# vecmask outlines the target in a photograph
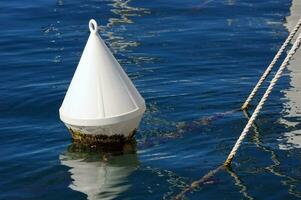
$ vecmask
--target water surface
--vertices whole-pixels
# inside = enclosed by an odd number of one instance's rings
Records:
[[[171,199],[192,182],[223,162],[247,121],[245,115],[239,111],[232,111],[239,108],[255,83],[287,36],[286,18],[291,14],[292,1],[288,0],[189,0],[185,1],[167,0],[148,1],[144,0],[108,0],[40,1],[2,0],[0,8],[0,70],[0,140],[0,199],[151,199]],[[146,100],[147,110],[136,137],[137,141],[136,154],[131,150],[124,153],[96,153],[72,145],[70,136],[58,116],[58,111],[89,34],[88,24],[89,18],[95,18],[100,25],[100,34]],[[252,130],[239,152],[230,171],[221,171],[203,186],[185,195],[187,199],[293,199],[301,197],[300,146],[290,142],[285,133],[297,133],[301,128],[299,123],[294,126],[287,126],[282,119],[300,121],[300,116],[287,116],[289,99],[285,91],[291,91],[291,80],[295,72],[289,69],[280,80],[257,120],[257,128]]]

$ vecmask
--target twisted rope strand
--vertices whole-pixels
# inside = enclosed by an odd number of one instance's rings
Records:
[[[254,112],[248,122],[237,141],[236,142],[228,157],[224,163],[224,166],[229,166],[231,163],[241,144],[249,130],[252,125],[257,117],[267,99],[272,91],[272,90],[277,82],[281,76],[284,70],[293,56],[296,52],[300,45],[301,41],[301,32],[293,45],[293,46],[287,55],[285,59],[278,70],[276,74],[270,83],[270,84],[268,88],[261,99]]]
[[[250,128],[253,124],[257,117],[264,104],[271,92],[277,82],[281,76],[284,70],[289,63],[289,62],[298,49],[300,45],[301,41],[301,32],[287,55],[285,59],[282,63],[276,74],[270,83],[270,84],[260,101],[251,117],[249,119],[247,124],[235,144],[223,165],[219,166],[215,169],[210,171],[201,178],[193,182],[187,187],[182,190],[179,194],[175,196],[174,200],[182,199],[187,192],[189,192],[203,184],[221,170],[229,167],[232,161],[248,132]],[[258,89],[261,85],[270,72],[273,67],[275,63],[279,58],[288,44],[292,39],[300,27],[301,25],[301,17],[296,26],[278,52],[272,62],[259,81],[253,90],[251,94],[245,103],[245,109],[249,103],[255,95]],[[244,106],[241,108],[244,110]]]
[[[241,108],[243,110],[247,108],[249,104],[252,100],[256,94],[258,90],[265,80],[272,70],[272,69],[284,51],[295,35],[298,31],[301,25],[301,17],[298,22],[283,44],[275,56],[270,64],[266,70],[260,78],[256,85],[244,103]]]

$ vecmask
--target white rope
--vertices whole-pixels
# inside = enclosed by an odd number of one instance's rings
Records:
[[[268,67],[259,80],[246,100],[241,108],[242,109],[246,109],[251,101],[253,99],[257,92],[260,87],[264,81],[270,73],[275,64],[282,54],[297,32],[301,25],[301,17],[298,22],[283,44],[277,53]]]
[[[208,173],[198,180],[193,182],[174,198],[175,200],[182,199],[186,193],[205,183],[213,176],[221,170],[230,165],[232,161],[248,132],[250,128],[253,124],[257,117],[264,104],[271,92],[277,82],[281,76],[284,70],[289,63],[289,62],[298,49],[301,43],[301,32],[297,38],[291,49],[272,80],[268,88],[263,96],[260,101],[251,117],[249,119],[247,124],[235,144],[223,165],[219,166],[215,169],[208,172]],[[273,67],[275,63],[279,58],[288,44],[292,39],[300,27],[301,25],[301,17],[294,29],[284,43],[281,48],[277,53],[275,57],[253,90],[251,94],[245,103],[246,107],[255,95],[258,89],[261,85],[270,72]]]
[[[270,83],[269,87],[268,88],[261,99],[254,112],[248,122],[237,141],[236,142],[228,157],[224,163],[224,166],[229,166],[231,163],[236,153],[242,142],[259,113],[272,90],[277,82],[281,76],[284,70],[289,63],[289,62],[292,57],[296,52],[300,45],[301,41],[301,33],[300,33],[297,38],[291,49],[287,55],[285,59],[278,70],[276,74]]]

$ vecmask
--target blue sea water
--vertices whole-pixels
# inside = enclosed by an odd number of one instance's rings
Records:
[[[291,0],[159,0],[153,1],[139,0],[79,0],[67,1],[42,0],[38,1],[2,0],[0,10],[0,199],[87,199],[91,200],[102,199],[172,199],[193,181],[197,180],[224,161],[247,121],[242,111],[233,111],[241,106],[248,94],[287,36],[286,17],[290,15]],[[90,18],[96,19],[100,25],[100,34],[146,100],[147,110],[136,135],[137,143],[136,152],[101,153],[80,149],[73,145],[69,133],[59,119],[58,110],[63,99],[89,34],[88,23]],[[300,151],[298,147],[289,143],[284,134],[289,130],[301,130],[300,125],[291,129],[281,122],[286,99],[283,90],[290,87],[290,77],[286,72],[277,85],[256,122],[258,128],[251,131],[235,158],[231,169],[221,171],[200,187],[185,194],[185,199],[295,199],[301,197],[301,184]],[[280,149],[280,145],[292,147]]]

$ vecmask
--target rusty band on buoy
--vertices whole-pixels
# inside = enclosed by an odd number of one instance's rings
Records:
[[[73,141],[73,142],[80,143],[88,145],[102,145],[107,144],[122,144],[129,141],[133,140],[136,132],[136,129],[132,131],[130,135],[127,137],[126,137],[122,135],[114,135],[110,136],[104,135],[99,135],[85,134],[78,131],[74,130],[70,128],[69,131],[72,137]]]
[[[132,133],[127,137],[120,135],[109,136],[103,135],[91,135],[80,133],[80,132],[69,129],[69,131],[72,136],[72,141],[73,139],[72,145],[68,148],[71,148],[79,152],[114,152],[131,153],[135,153],[136,151],[136,141],[134,136],[136,132],[136,129],[132,131]]]

